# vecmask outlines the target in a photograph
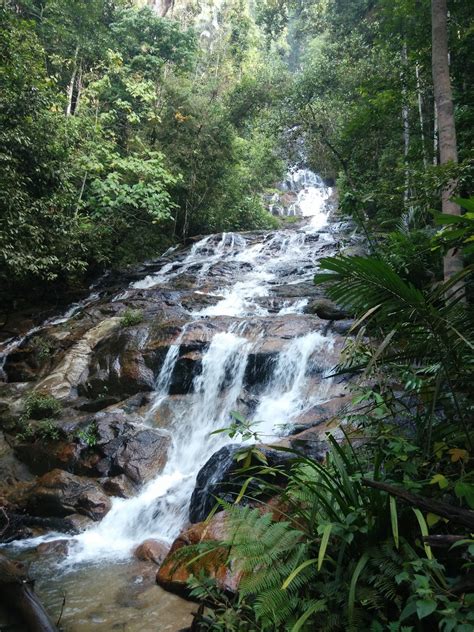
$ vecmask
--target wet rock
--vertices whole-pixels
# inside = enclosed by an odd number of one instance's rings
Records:
[[[78,410],[85,412],[97,412],[102,410],[108,407],[118,403],[120,401],[120,397],[111,395],[110,396],[106,396],[95,399],[96,400],[87,401],[77,407]]]
[[[57,441],[48,441],[38,440],[31,442],[24,442],[20,443],[15,446],[15,454],[34,474],[41,475],[46,473],[54,469],[61,469],[69,471],[73,471],[78,463],[80,458],[81,448],[77,443],[65,440]]]
[[[53,555],[57,557],[64,557],[68,555],[69,549],[69,540],[63,539],[59,539],[48,542],[40,543],[36,548],[36,552],[41,556],[46,555]]]
[[[188,529],[182,532],[174,542],[168,555],[165,559],[158,572],[156,578],[157,583],[166,590],[185,596],[189,594],[187,582],[191,575],[197,575],[203,573],[208,577],[214,579],[221,590],[232,592],[237,592],[242,576],[242,572],[236,569],[233,561],[226,565],[227,551],[217,549],[202,557],[194,565],[187,565],[185,560],[177,564],[173,556],[176,551],[190,545],[196,545],[203,542],[225,541],[230,534],[226,512],[221,512],[208,521],[193,525]]]
[[[319,318],[327,320],[341,320],[349,318],[347,312],[340,308],[331,300],[323,298],[318,298],[310,303],[305,310],[307,313],[316,314]]]
[[[101,488],[99,484],[92,480],[77,476],[62,470],[56,469],[44,475],[26,489],[19,503],[28,514],[35,516],[48,516],[65,517],[77,513],[97,521],[103,518],[110,509],[111,501]]]
[[[134,550],[134,555],[138,560],[145,561],[150,561],[158,565],[161,565],[165,559],[169,551],[170,547],[169,545],[161,541],[154,539],[147,539]]]
[[[248,473],[238,473],[242,465],[235,460],[236,453],[243,448],[237,445],[229,445],[223,447],[211,457],[201,469],[197,476],[195,488],[190,501],[189,518],[192,523],[197,523],[206,519],[216,503],[216,497],[221,498],[229,502],[234,502],[249,475]],[[258,446],[270,467],[286,466],[292,458],[291,454],[275,450],[268,446]],[[250,497],[261,497],[260,483],[252,482],[247,488],[246,495]],[[284,479],[277,476],[271,476],[272,485],[277,485],[283,483]],[[256,460],[251,464],[255,466],[263,464]]]
[[[76,513],[68,516],[66,522],[68,526],[66,530],[69,532],[76,534],[84,531],[93,525],[95,521],[91,518],[85,515]]]
[[[79,388],[79,393],[96,400],[107,396],[117,396],[121,399],[140,392],[153,390],[155,381],[155,374],[153,370],[145,361],[143,352],[149,333],[147,327],[140,327],[139,329],[127,328],[111,335],[98,346],[89,365],[87,379],[82,382]]]
[[[346,393],[343,385],[334,384],[329,395],[334,395],[325,402],[316,405],[307,410],[294,420],[294,429],[292,433],[299,432],[308,428],[322,424],[324,422],[332,419],[343,412],[345,408],[350,406],[353,398],[352,395]],[[341,392],[337,391],[341,388]]]
[[[346,335],[350,333],[350,331],[354,324],[354,320],[350,319],[341,319],[341,320],[333,322],[331,327],[332,331],[341,335]]]
[[[44,379],[37,385],[37,389],[43,392],[47,392],[56,398],[62,400],[69,398],[77,394],[77,387],[87,376],[89,361],[93,351],[100,341],[120,326],[120,319],[115,317],[104,320],[92,328],[67,352],[65,356],[56,368]]]
[[[129,478],[124,475],[120,475],[112,477],[101,479],[100,483],[105,492],[110,496],[124,498],[130,498],[137,494],[137,486],[132,483]]]
[[[93,425],[95,440],[95,445],[81,456],[81,466],[84,472],[101,477],[114,477],[123,474],[133,483],[139,485],[148,481],[161,471],[166,463],[167,453],[170,443],[170,437],[155,429],[143,426],[140,418],[134,419],[124,414],[118,413],[99,413],[88,423]]]
[[[21,481],[29,481],[32,479],[32,475],[30,471],[17,457],[14,451],[4,433],[0,432],[0,497],[5,489],[7,492],[12,486]]]
[[[169,591],[185,596],[189,596],[188,581],[191,575],[196,576],[202,574],[216,581],[217,586],[223,591],[233,593],[237,592],[243,576],[235,561],[228,559],[228,547],[222,547],[214,546],[211,552],[195,561],[191,566],[187,563],[196,556],[195,549],[190,553],[189,557],[182,557],[178,563],[174,556],[177,551],[186,547],[196,545],[207,542],[215,544],[227,542],[231,536],[228,514],[225,510],[216,514],[209,520],[192,525],[184,529],[176,539],[157,573],[156,580],[159,585]],[[264,505],[258,505],[258,509],[261,514],[271,512],[274,521],[287,520],[288,509],[278,497],[273,497]]]

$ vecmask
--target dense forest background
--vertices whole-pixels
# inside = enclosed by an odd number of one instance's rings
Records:
[[[0,279],[7,297],[28,289],[79,285],[105,267],[120,266],[161,253],[169,244],[198,233],[270,227],[276,222],[264,209],[262,194],[281,178],[288,162],[298,162],[301,139],[311,168],[338,182],[342,210],[364,222],[366,229],[389,232],[401,223],[411,229],[409,241],[400,246],[401,232],[389,236],[389,248],[399,267],[420,267],[419,275],[436,274],[440,259],[424,246],[432,219],[428,210],[439,207],[440,190],[454,176],[459,194],[467,196],[473,172],[473,111],[472,107],[473,41],[471,2],[450,1],[449,40],[460,163],[439,167],[436,115],[431,74],[430,3],[425,0],[325,0],[320,2],[227,0],[222,2],[168,2],[152,6],[128,0],[5,0],[1,9],[0,80]],[[409,250],[417,247],[422,254],[408,263]]]

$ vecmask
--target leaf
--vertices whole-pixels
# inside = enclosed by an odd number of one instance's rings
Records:
[[[399,539],[398,516],[397,511],[396,500],[394,496],[390,496],[390,509],[391,521],[392,531],[394,539],[396,549],[398,550],[399,546]]]
[[[369,317],[377,310],[381,307],[381,303],[371,308],[361,317],[352,325],[349,331],[349,333],[351,333],[357,329],[362,323],[364,321]]]
[[[458,482],[455,486],[454,490],[457,497],[460,498],[464,498],[471,509],[474,509],[474,485],[462,482]]]
[[[291,583],[297,576],[300,572],[317,561],[316,559],[310,559],[308,560],[307,560],[301,564],[289,575],[285,581],[282,586],[282,590],[286,590]]]
[[[234,504],[239,504],[245,494],[246,491],[248,487],[252,480],[254,480],[254,477],[249,477],[244,483],[235,501],[234,500]]]
[[[244,415],[241,413],[237,411],[231,411],[230,415],[237,421],[241,423],[246,423],[246,419]]]
[[[321,599],[315,602],[311,607],[307,609],[305,613],[300,617],[291,630],[291,632],[298,632],[313,613],[322,611],[327,610],[326,601]]]
[[[437,606],[436,601],[429,599],[420,599],[416,601],[416,611],[418,616],[420,620],[430,615],[435,611]]]
[[[317,567],[319,572],[321,570],[327,548],[329,540],[330,535],[333,528],[333,524],[332,523],[325,525],[322,537],[319,551],[318,556],[318,565]]]
[[[437,515],[432,513],[428,513],[426,517],[426,520],[429,527],[431,527],[437,524],[441,519],[441,517]]]
[[[469,459],[469,453],[467,450],[459,448],[453,448],[448,451],[448,452],[451,456],[451,462],[457,462],[460,460],[464,461],[468,461]]]
[[[351,579],[350,586],[348,601],[348,611],[349,621],[352,623],[354,616],[354,612],[356,591],[356,587],[358,579],[369,559],[368,553],[364,553],[359,560],[357,564]]]
[[[428,527],[424,517],[422,513],[419,509],[415,508],[413,510],[417,518],[420,528],[423,537],[427,537],[429,534]],[[424,542],[424,547],[426,555],[429,560],[433,559],[431,548]]]
[[[433,476],[434,477],[430,480],[430,484],[438,484],[440,489],[444,489],[448,487],[449,483],[445,476],[441,474],[437,474]]]
[[[467,198],[469,199],[456,197],[452,199],[454,202],[466,210],[472,212],[474,212],[474,197]]]

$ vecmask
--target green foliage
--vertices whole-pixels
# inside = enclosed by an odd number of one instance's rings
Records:
[[[58,440],[61,436],[61,431],[57,426],[55,420],[46,418],[34,423],[23,421],[21,431],[16,434],[17,440],[29,442],[38,441],[46,442]]]
[[[91,448],[97,444],[98,438],[98,429],[96,423],[92,422],[86,426],[83,430],[80,430],[77,434],[77,438],[86,445]]]
[[[23,410],[23,414],[26,419],[34,419],[39,420],[52,417],[54,418],[59,416],[62,410],[62,406],[60,402],[52,396],[41,392],[33,391],[25,399]]]
[[[135,310],[127,308],[124,312],[120,319],[120,323],[122,327],[131,327],[135,326],[139,324],[143,321],[143,312],[140,310]]]
[[[20,0],[4,3],[0,12],[0,236],[0,279],[11,293],[24,286],[40,287],[45,283],[76,283],[95,268],[124,265],[160,253],[178,238],[197,233],[272,227],[276,221],[264,210],[259,194],[281,176],[283,165],[278,149],[279,127],[275,123],[276,102],[280,99],[278,77],[261,59],[253,21],[243,0],[221,7],[223,24],[212,51],[199,50],[195,31],[172,20],[160,18],[151,8],[138,8],[126,0],[81,2]],[[254,90],[259,91],[260,107],[251,102]],[[240,109],[233,108],[233,95],[240,95]]]

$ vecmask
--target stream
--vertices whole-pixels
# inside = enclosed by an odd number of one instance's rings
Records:
[[[136,485],[134,493],[111,497],[111,505],[104,517],[73,536],[54,531],[17,540],[7,546],[10,553],[31,560],[31,574],[38,578],[37,590],[54,616],[59,613],[65,598],[61,624],[67,632],[87,630],[178,630],[187,626],[194,606],[158,588],[154,582],[155,566],[132,559],[131,551],[143,541],[152,537],[170,545],[189,521],[190,502],[199,472],[220,449],[236,440],[213,432],[231,424],[233,411],[238,411],[254,422],[262,443],[270,443],[310,425],[321,405],[345,394],[344,385],[330,377],[343,343],[344,328],[314,316],[310,305],[320,295],[312,282],[319,258],[338,251],[342,225],[330,217],[332,192],[311,170],[293,168],[280,188],[287,205],[278,209],[278,196],[269,202],[272,211],[296,219],[280,230],[207,235],[186,249],[172,249],[159,260],[146,264],[111,287],[95,286],[88,298],[18,338],[5,341],[0,358],[0,368],[8,397],[15,403],[30,387],[30,373],[37,370],[36,389],[50,392],[64,402],[64,410],[69,412],[67,430],[97,425],[98,445],[106,445],[101,426],[117,418],[134,438],[152,430],[163,444],[163,462],[157,470],[156,457],[147,471],[134,478],[127,455],[121,471]],[[30,350],[38,335],[58,349],[58,360],[47,358],[38,370]],[[36,546],[58,540],[67,540],[67,557],[34,554]],[[130,307],[143,312],[143,322],[123,330],[118,322],[121,313]],[[118,456],[111,471],[90,474],[93,466],[79,468],[76,455],[74,474],[112,480],[118,474]]]

